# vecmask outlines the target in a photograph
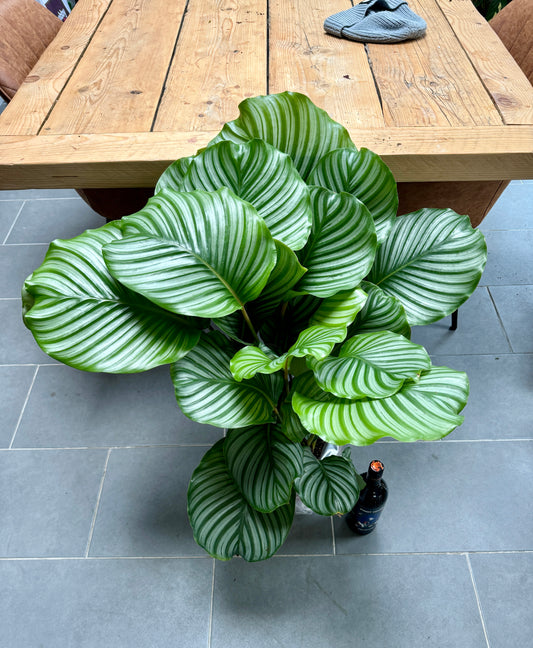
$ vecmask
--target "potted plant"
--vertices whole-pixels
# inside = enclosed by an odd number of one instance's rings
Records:
[[[360,481],[347,451],[319,460],[308,447],[317,438],[340,445],[368,445],[385,435],[403,441],[440,439],[461,423],[469,387],[465,373],[432,365],[426,350],[410,341],[410,326],[431,323],[456,310],[475,289],[486,261],[486,246],[481,232],[472,229],[468,218],[445,209],[426,209],[398,218],[396,185],[391,172],[375,153],[355,147],[346,130],[301,94],[285,93],[244,100],[238,119],[225,125],[208,147],[171,165],[160,178],[154,196],[141,211],[70,239],[53,241],[42,265],[26,280],[23,290],[24,321],[43,350],[58,360],[85,371],[129,373],[169,363],[178,405],[190,419],[227,429],[227,434],[208,450],[193,475],[188,490],[188,510],[195,540],[213,556],[226,560],[237,554],[250,561],[267,559],[283,544],[293,520],[296,492],[307,507],[322,515],[349,512],[358,498]]]

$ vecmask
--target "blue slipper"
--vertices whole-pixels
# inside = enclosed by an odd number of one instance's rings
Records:
[[[406,40],[418,38],[424,35],[427,27],[426,22],[409,8],[408,3],[404,0],[366,0],[351,8],[333,15],[326,19],[324,25],[325,31],[333,35],[356,41],[374,43],[394,43]]]

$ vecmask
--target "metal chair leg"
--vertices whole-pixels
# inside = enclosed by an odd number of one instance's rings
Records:
[[[458,310],[456,310],[452,313],[451,318],[451,325],[448,330],[454,331],[457,329],[458,321]]]

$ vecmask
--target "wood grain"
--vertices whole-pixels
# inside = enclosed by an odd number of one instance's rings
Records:
[[[71,74],[91,38],[96,27],[109,6],[111,0],[93,0],[89,2],[79,2],[61,28],[56,37],[43,54],[3,113],[0,122],[0,135],[28,134],[37,134],[50,110]]]
[[[322,25],[327,16],[349,8],[352,4],[347,0],[330,0],[326,5],[319,0],[296,0],[289,2],[282,0],[270,0],[269,60],[269,92],[275,93],[291,90],[308,95],[314,103],[328,112],[332,118],[342,123],[348,128],[365,127],[382,127],[384,123],[380,102],[369,65],[364,45],[326,34]]]
[[[506,124],[533,124],[533,88],[521,69],[512,58],[504,45],[491,28],[487,29],[487,24],[469,0],[438,0],[439,5],[452,27],[459,41],[469,57],[502,116]],[[533,15],[533,3],[531,3],[531,10]]]
[[[0,149],[0,189],[64,187],[152,186],[166,166],[179,157],[191,155],[208,143],[213,136],[213,131],[192,133],[168,132],[47,136],[3,137]],[[425,129],[416,128],[362,129],[351,129],[350,134],[353,140],[379,154],[389,166],[398,181],[493,180],[524,178],[533,178],[533,128],[529,126],[501,126],[497,127],[433,127],[429,138]]]
[[[434,0],[410,0],[409,7],[427,21],[427,34],[420,39],[394,44],[381,45],[369,44],[368,49],[374,74],[382,100],[386,124],[392,126],[497,125],[503,123],[500,115],[462,47],[458,46],[457,40],[453,31]]]
[[[137,132],[149,131],[156,111],[185,7],[185,0],[124,0],[120,2],[115,0],[110,7],[70,80],[44,125],[44,132],[50,134],[74,133]]]
[[[154,131],[177,130],[220,130],[224,124],[238,116],[238,104],[247,97],[266,94],[267,84],[266,60],[267,56],[267,0],[190,0],[161,103],[154,126]]]

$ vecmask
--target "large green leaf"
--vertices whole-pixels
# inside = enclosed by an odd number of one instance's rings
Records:
[[[367,296],[365,292],[359,287],[339,292],[323,300],[317,310],[314,312],[309,321],[309,325],[318,325],[336,327],[344,327],[350,325],[353,321],[366,302]]]
[[[191,191],[197,189],[211,191],[224,187],[229,188],[234,194],[253,205],[264,219],[273,237],[295,250],[302,248],[308,238],[311,227],[311,212],[308,188],[297,171],[290,157],[259,138],[242,144],[224,141],[209,147],[193,159],[181,184],[180,191]]]
[[[234,352],[231,346],[221,333],[215,332],[203,336],[195,348],[186,356],[171,367],[171,374],[178,403],[185,415],[195,421],[221,427],[242,427],[274,421],[273,414],[284,383],[281,375],[267,376],[261,375],[249,380],[239,382],[234,379],[229,368],[231,358]]]
[[[315,457],[309,448],[305,448],[303,458],[303,470],[301,476],[295,481],[295,488],[303,503],[316,513],[322,515],[327,516],[346,513],[352,509],[359,496],[359,488],[357,474],[351,460],[344,456],[330,456],[320,460]]]
[[[308,178],[308,184],[321,186],[337,192],[346,192],[352,194],[365,204],[374,219],[378,242],[380,243],[386,238],[396,214],[398,207],[398,197],[395,179],[390,170],[379,156],[365,148],[358,151],[352,148],[345,148],[332,151],[321,159]]]
[[[468,382],[466,374],[443,367],[433,367],[423,374],[418,382],[406,382],[398,392],[387,398],[354,400],[336,397],[320,389],[310,372],[296,379],[293,388],[292,405],[307,429],[327,441],[338,444],[368,445],[385,436],[392,437],[400,441],[433,440],[440,439],[462,423],[463,417],[457,414],[465,405],[468,394]]]
[[[172,163],[163,173],[160,177],[156,185],[154,193],[158,193],[164,189],[170,189],[176,191],[182,191],[181,185],[191,163],[195,156],[190,156],[188,157],[181,158]]]
[[[224,453],[227,465],[232,476],[247,501],[254,509],[266,513],[270,512],[291,501],[293,483],[296,477],[301,473],[303,452],[301,444],[290,442],[277,426],[270,424],[260,426],[254,426],[246,428],[229,430],[224,445]]]
[[[309,293],[318,297],[329,297],[340,291],[356,288],[372,266],[377,245],[375,231],[370,213],[362,203],[348,193],[339,194],[320,187],[310,187],[313,212],[313,223],[310,237],[305,247],[299,253],[300,262],[309,270],[293,289],[297,292]]]
[[[486,245],[482,232],[472,228],[468,216],[461,216],[449,209],[424,209],[399,217],[395,220],[390,235],[377,252],[369,280],[400,300],[405,309],[410,325],[419,325],[431,323],[453,312],[471,295],[478,283],[486,262]]]
[[[294,514],[294,497],[286,504],[269,513],[259,512],[250,506],[229,472],[224,455],[224,446],[225,440],[221,438],[205,455],[193,473],[188,490],[188,513],[196,542],[212,556],[221,560],[229,560],[236,554],[248,561],[257,561],[266,559],[273,555],[285,541],[291,526]]]
[[[411,330],[403,307],[400,301],[377,286],[364,280],[361,284],[361,288],[367,295],[367,300],[361,310],[357,315],[353,323],[348,330],[349,337],[357,333],[370,332],[384,330],[389,330],[400,334],[409,339],[411,334]]]
[[[366,397],[383,398],[397,392],[406,379],[417,379],[422,371],[430,368],[431,364],[429,356],[423,347],[410,342],[401,335],[385,331],[361,334],[348,340],[343,344],[337,357],[328,357],[313,363],[312,368],[317,382],[321,388],[339,397],[352,399]]]
[[[343,126],[331,119],[327,113],[313,104],[307,96],[293,92],[282,93],[245,99],[239,106],[240,115],[237,119],[226,124],[220,133],[209,145],[225,140],[241,143],[256,138],[262,139],[283,152],[289,154],[301,176],[305,179],[319,159],[331,150],[343,147],[355,147],[347,131]]]
[[[259,296],[276,262],[276,250],[274,241],[264,221],[253,207],[235,196],[228,189],[224,188],[212,193],[200,191],[181,193],[165,190],[155,195],[141,211],[123,219],[124,238],[104,246],[104,258],[112,274],[125,285],[172,312],[203,317],[222,317],[242,308],[245,303]]]
[[[142,296],[126,288],[111,276],[102,258],[102,246],[110,242],[121,240],[121,224],[112,222],[96,230],[90,230],[70,240],[57,240],[52,243],[43,263],[25,282],[23,291],[24,321],[43,350],[54,358],[71,366],[88,371],[115,373],[137,372],[176,361],[195,345],[200,336],[199,325],[190,318],[176,315],[158,307]]]

